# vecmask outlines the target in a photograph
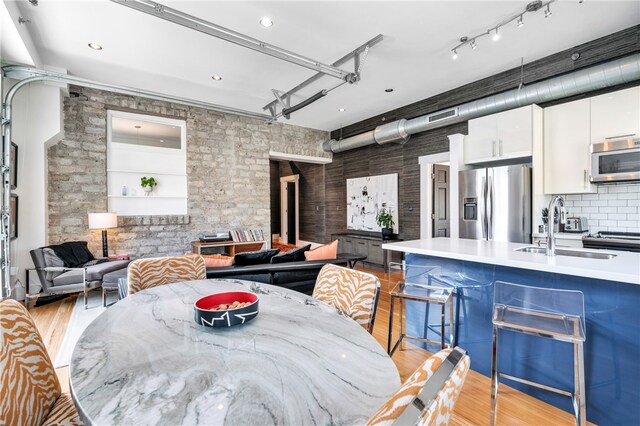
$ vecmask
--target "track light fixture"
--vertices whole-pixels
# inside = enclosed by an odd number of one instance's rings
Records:
[[[524,15],[531,12],[536,12],[541,9],[545,8],[544,12],[545,18],[551,16],[550,4],[557,0],[549,0],[545,1],[541,0],[534,0],[527,4],[523,11],[519,12],[491,27],[483,33],[470,37],[464,36],[460,38],[460,43],[451,49],[453,61],[458,58],[458,49],[468,44],[473,49],[477,49],[477,40],[485,36],[492,35],[492,41],[498,41],[501,37],[500,28],[501,28],[515,21],[518,28],[522,28],[524,25]]]

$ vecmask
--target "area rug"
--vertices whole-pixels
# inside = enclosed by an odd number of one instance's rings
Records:
[[[89,292],[88,303],[88,308],[84,310],[84,299],[82,295],[78,296],[61,346],[58,352],[54,366],[56,368],[64,367],[69,365],[73,350],[83,332],[93,320],[97,318],[100,314],[106,310],[102,305],[101,293],[98,291]]]

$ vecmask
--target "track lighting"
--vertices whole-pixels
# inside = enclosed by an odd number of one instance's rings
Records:
[[[525,8],[516,14],[501,21],[500,21],[485,31],[474,36],[464,36],[459,39],[460,43],[455,46],[451,49],[452,59],[457,59],[458,55],[457,50],[464,46],[469,45],[472,49],[476,49],[478,47],[477,40],[485,36],[491,35],[493,42],[498,41],[501,37],[500,29],[513,22],[516,23],[517,28],[522,28],[524,25],[524,16],[528,13],[534,13],[544,8],[544,14],[545,18],[549,17],[552,13],[550,8],[550,4],[558,0],[534,0],[527,4]]]
[[[500,36],[498,28],[495,28],[495,31],[492,37],[492,39],[494,42],[499,40],[500,38]]]

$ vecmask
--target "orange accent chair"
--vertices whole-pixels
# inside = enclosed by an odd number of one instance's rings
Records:
[[[0,302],[0,396],[0,424],[9,426],[20,425],[84,425],[79,417],[70,395],[61,393],[61,388],[52,363],[39,333],[31,317],[22,304],[14,300],[8,299]]]
[[[205,260],[200,255],[188,255],[188,256],[153,258],[140,259],[134,261],[129,265],[128,272],[128,294],[130,295],[145,289],[167,284],[184,281],[193,281],[206,279],[206,269]]]

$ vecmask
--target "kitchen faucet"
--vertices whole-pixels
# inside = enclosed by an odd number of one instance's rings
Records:
[[[548,223],[547,245],[546,256],[556,256],[556,245],[554,228],[556,217],[556,208],[559,213],[559,224],[565,224],[566,220],[565,203],[562,196],[557,195],[552,197],[548,209],[549,214]]]

